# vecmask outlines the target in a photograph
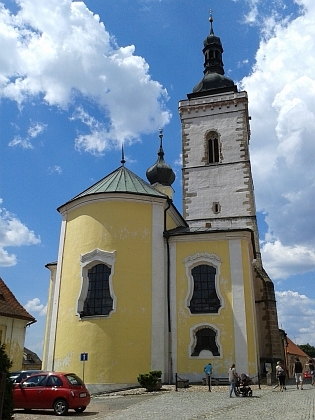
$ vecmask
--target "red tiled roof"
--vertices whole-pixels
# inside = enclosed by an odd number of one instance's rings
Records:
[[[17,300],[13,294],[1,278],[0,279],[0,316],[22,319],[26,320],[30,322],[36,322],[36,319],[26,311],[23,307]]]
[[[293,355],[305,357],[310,357],[302,350],[288,337],[286,337],[288,345],[286,348],[286,352]]]

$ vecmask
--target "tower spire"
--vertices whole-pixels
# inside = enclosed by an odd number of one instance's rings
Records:
[[[175,174],[172,169],[164,160],[164,152],[162,143],[163,137],[163,131],[160,127],[159,132],[160,144],[158,152],[158,158],[155,164],[149,168],[146,172],[147,178],[152,185],[157,183],[166,186],[171,186],[175,179]]]
[[[210,35],[214,35],[213,26],[213,17],[212,15],[213,11],[214,10],[210,9],[210,15],[209,19],[210,25]]]
[[[122,142],[122,157],[121,162],[124,167],[125,161],[126,163],[124,156],[124,145]]]
[[[209,17],[210,27],[210,32],[204,41],[204,46],[203,50],[204,58],[204,77],[193,89],[193,93],[204,92],[211,90],[224,88],[229,90],[236,91],[237,88],[232,80],[224,75],[224,66],[222,58],[223,50],[222,44],[220,38],[215,35],[213,27],[213,11],[211,8]]]
[[[158,153],[159,159],[159,161],[163,161],[164,159],[164,152],[162,144],[163,134],[163,130],[161,127],[159,130],[160,146]]]

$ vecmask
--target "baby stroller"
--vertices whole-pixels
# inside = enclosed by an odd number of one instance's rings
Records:
[[[251,397],[253,394],[252,390],[249,385],[250,385],[251,381],[250,377],[244,373],[242,374],[241,374],[236,383],[235,386],[236,393],[239,395],[241,395],[244,397]]]

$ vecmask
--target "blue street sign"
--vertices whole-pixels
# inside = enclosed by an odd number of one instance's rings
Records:
[[[88,353],[81,353],[80,357],[80,361],[87,361],[88,359]]]

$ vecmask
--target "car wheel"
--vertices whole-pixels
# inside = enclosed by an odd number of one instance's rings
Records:
[[[87,406],[83,406],[81,407],[73,409],[77,412],[81,412],[85,411],[86,407]]]
[[[68,403],[63,399],[57,399],[54,403],[53,408],[56,415],[63,415],[67,414],[68,410]]]

